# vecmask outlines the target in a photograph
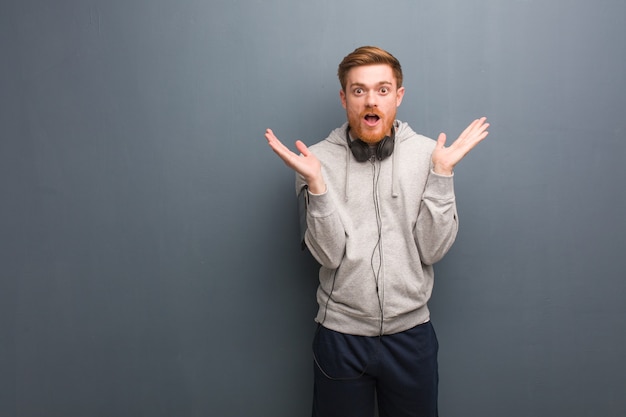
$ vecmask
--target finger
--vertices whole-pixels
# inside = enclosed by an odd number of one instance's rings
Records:
[[[279,152],[290,152],[290,151],[275,135],[271,129],[267,129],[265,135],[265,136],[268,141],[268,143],[272,149],[278,153]]]
[[[301,141],[299,140],[297,140],[295,144],[297,149],[299,150],[302,155],[306,157],[309,156],[310,153],[307,146]]]
[[[486,137],[487,133],[485,133],[487,128],[489,127],[489,123],[485,123],[486,118],[484,116],[483,118],[477,119],[471,123],[459,137],[459,145],[463,143],[467,143],[467,145],[472,147]]]
[[[464,138],[468,136],[475,130],[480,127],[480,124],[483,123],[486,118],[482,117],[484,118],[476,119],[469,124],[461,134],[458,138]]]
[[[476,120],[474,124],[474,130],[482,130],[486,128],[489,124],[490,123],[486,123],[486,117],[481,117],[481,118]]]
[[[437,141],[437,147],[441,148],[445,148],[446,138],[446,134],[442,132],[442,133],[439,134]]]
[[[280,142],[272,130],[268,128],[267,130],[266,128],[265,136],[269,143],[270,142],[275,141]]]
[[[271,130],[272,129],[267,129],[265,135],[268,141],[268,144],[275,153],[282,159],[286,162],[297,156],[277,138]]]
[[[273,133],[271,129],[267,129],[264,135],[269,144],[271,145],[271,143],[277,139]]]
[[[489,133],[486,129],[489,127],[489,123],[484,123],[484,118],[481,120],[479,120],[480,124],[476,124],[472,130],[464,137],[460,138],[459,143],[468,152],[480,143],[484,139],[486,138]]]
[[[490,124],[485,122],[483,117],[482,121],[481,119],[481,124],[477,125],[473,131],[472,130],[471,134],[477,141],[481,141],[483,139],[488,135],[488,133],[487,129],[489,128]]]
[[[483,118],[478,119],[476,124],[474,127],[474,131],[477,133],[479,133],[483,131],[489,127],[489,123],[486,122],[486,117],[481,117]]]

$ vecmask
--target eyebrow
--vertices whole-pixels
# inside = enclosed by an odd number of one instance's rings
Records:
[[[353,82],[355,83],[351,83],[350,86],[351,88],[358,87],[367,87],[366,84],[358,82]],[[392,85],[394,84],[390,81],[381,81],[376,84],[377,86],[388,85]]]

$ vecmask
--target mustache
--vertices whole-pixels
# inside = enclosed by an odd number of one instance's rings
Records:
[[[371,107],[367,107],[359,114],[360,118],[363,118],[368,115],[375,115],[382,119],[384,118],[384,114],[379,110],[375,108]]]

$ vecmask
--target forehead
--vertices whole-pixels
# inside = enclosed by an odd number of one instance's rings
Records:
[[[394,86],[397,84],[391,66],[384,64],[374,64],[376,65],[358,66],[350,69],[346,78],[346,84],[348,87],[355,84],[368,86],[369,85],[390,84]]]

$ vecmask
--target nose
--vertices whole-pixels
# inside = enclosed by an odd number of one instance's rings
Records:
[[[365,103],[367,107],[373,107],[371,108],[377,107],[377,101],[376,92],[374,91],[370,91],[366,94],[366,98]]]

